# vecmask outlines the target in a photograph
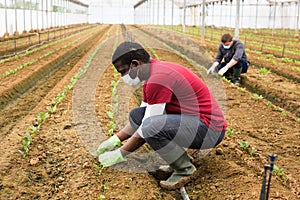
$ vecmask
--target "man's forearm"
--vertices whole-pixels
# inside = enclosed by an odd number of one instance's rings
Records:
[[[136,150],[140,147],[145,143],[145,140],[139,136],[139,135],[136,131],[133,136],[120,148],[122,155],[125,156]]]
[[[235,61],[237,60],[231,59],[229,63],[227,65],[228,70],[230,68],[239,62]]]
[[[135,130],[130,124],[129,122],[124,128],[117,133],[116,134],[121,141],[123,141],[129,138],[134,134]]]

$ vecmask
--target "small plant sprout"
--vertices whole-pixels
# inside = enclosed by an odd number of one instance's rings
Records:
[[[110,111],[107,111],[107,114],[110,119],[114,119],[114,112]]]
[[[108,135],[111,136],[114,134],[114,129],[112,128],[108,130]]]
[[[300,123],[300,118],[299,119],[298,117],[297,122]]]
[[[93,165],[98,171],[100,176],[102,173],[103,167],[102,166],[95,163]]]
[[[286,116],[287,114],[287,112],[283,109],[281,113],[282,115]]]
[[[30,132],[34,133],[38,131],[40,127],[40,125],[36,126],[33,126],[33,125],[29,127]]]
[[[267,101],[267,103],[266,103],[268,107],[272,106],[272,102],[271,101]]]
[[[262,67],[259,71],[259,74],[265,75],[270,73],[270,70],[267,69],[263,67],[263,69]]]
[[[263,100],[263,96],[261,95],[259,95],[256,93],[253,94],[253,99],[257,101],[261,100],[262,98]]]
[[[107,187],[108,184],[108,181],[107,181],[103,184],[102,188],[103,187],[104,194],[108,189],[108,185]]]
[[[229,83],[231,82],[227,79],[226,78],[224,75],[222,78],[222,80],[228,83]]]
[[[284,181],[286,182],[288,179],[288,178],[284,176],[284,169],[282,168],[280,168],[276,165],[274,165],[273,169],[273,173],[279,177]]]
[[[242,87],[241,87],[238,89],[242,92],[245,92],[246,90],[246,88]]]
[[[233,129],[230,129],[228,126],[226,129],[226,133],[227,133],[231,136],[233,133]]]
[[[51,113],[55,113],[57,108],[57,106],[55,105],[53,106],[48,106],[46,107],[49,112]]]
[[[45,112],[47,113],[41,112],[40,112],[37,118],[38,125],[39,124],[41,124],[43,122],[50,116],[49,113]]]
[[[101,194],[100,196],[99,194],[98,200],[102,200],[105,199],[105,196]]]
[[[251,156],[258,151],[257,150],[255,147],[251,147],[251,149],[249,155]]]
[[[34,137],[34,133],[30,134],[29,132],[26,132],[24,137],[22,138],[24,153],[22,150],[18,150],[19,152],[25,156],[27,153],[28,155],[29,150],[28,146],[29,146],[31,142]]]
[[[246,150],[250,145],[250,142],[246,141],[241,141],[243,142],[238,142],[239,146],[242,150]]]

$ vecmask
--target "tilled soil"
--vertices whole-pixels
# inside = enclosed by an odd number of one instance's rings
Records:
[[[217,78],[206,76],[202,69],[193,62],[184,58],[184,42],[166,36],[163,44],[141,30],[128,28],[127,34],[121,34],[122,30],[120,26],[113,26],[109,33],[110,38],[106,41],[104,36],[99,38],[92,49],[101,44],[92,61],[86,73],[79,79],[74,88],[59,105],[57,111],[45,122],[31,144],[29,154],[25,157],[18,153],[18,149],[22,149],[22,138],[24,133],[34,121],[38,112],[45,111],[46,106],[51,100],[51,96],[57,95],[84,63],[91,50],[57,83],[32,111],[15,124],[3,139],[1,151],[1,164],[0,195],[1,199],[105,199],[178,199],[183,199],[178,191],[168,191],[159,187],[159,180],[167,178],[165,174],[156,173],[155,169],[162,160],[146,145],[128,157],[128,161],[119,165],[101,170],[97,169],[98,162],[90,153],[103,140],[108,137],[108,124],[110,120],[107,113],[112,107],[111,88],[111,81],[120,79],[113,76],[114,72],[111,64],[111,56],[116,44],[130,38],[139,42],[149,50],[154,57],[154,52],[160,59],[178,63],[191,69],[206,81],[224,110],[228,124],[233,133],[226,135],[224,141],[216,148],[208,152],[188,150],[195,160],[197,171],[190,183],[185,186],[190,199],[258,199],[261,187],[263,168],[264,164],[269,164],[268,155],[275,153],[279,156],[275,164],[284,171],[282,176],[274,174],[272,178],[270,192],[270,199],[299,199],[300,195],[299,172],[300,165],[299,124],[294,113],[289,112],[285,115],[280,111],[267,106],[267,100],[253,98],[253,93],[230,84]],[[125,86],[121,80],[118,86],[118,96],[119,104],[116,119],[117,126],[116,131],[126,123],[128,110],[138,105],[140,98],[140,88],[133,89]],[[178,48],[176,53],[166,46],[171,40]],[[240,148],[239,142],[248,141],[251,145],[244,150]]]

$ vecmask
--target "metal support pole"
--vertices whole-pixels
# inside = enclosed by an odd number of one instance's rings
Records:
[[[239,26],[240,12],[240,0],[237,0],[236,9],[236,15],[235,28],[235,32],[234,36],[235,34],[235,39],[238,39],[239,37]]]

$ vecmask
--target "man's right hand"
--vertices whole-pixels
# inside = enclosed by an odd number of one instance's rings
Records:
[[[120,140],[117,135],[113,135],[113,136],[106,140],[100,144],[96,151],[92,152],[92,155],[95,157],[97,157],[107,151],[111,151],[121,146],[122,144]]]
[[[215,68],[218,66],[218,62],[214,62],[211,67],[207,70],[207,74],[211,74],[211,73],[215,72]]]

